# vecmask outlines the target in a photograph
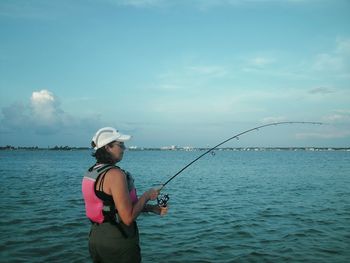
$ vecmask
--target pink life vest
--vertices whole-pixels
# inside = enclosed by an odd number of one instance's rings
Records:
[[[104,213],[110,213],[113,215],[110,217],[114,218],[116,213],[115,205],[109,205],[103,202],[96,194],[96,182],[99,176],[104,173],[113,168],[121,169],[116,166],[108,164],[101,164],[92,167],[88,170],[83,178],[82,185],[82,190],[83,196],[85,203],[86,216],[92,221],[98,223],[102,223],[105,221],[105,217]],[[138,201],[136,189],[134,186],[132,177],[129,173],[122,170],[126,175],[130,197],[133,203],[135,203]]]

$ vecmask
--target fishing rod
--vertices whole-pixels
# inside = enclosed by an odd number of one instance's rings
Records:
[[[306,124],[317,125],[321,125],[324,123],[318,122],[296,121],[285,121],[281,122],[276,122],[263,125],[259,126],[246,130],[227,139],[226,139],[208,150],[189,163],[181,169],[171,177],[163,184],[161,185],[160,190],[160,191],[170,182],[186,169],[201,158],[207,154],[211,152],[220,146],[224,144],[233,139],[239,139],[240,136],[253,131],[257,131],[262,128],[264,128],[270,126],[274,126],[288,124]],[[161,196],[161,197],[157,199],[158,203],[158,205],[164,207],[166,206],[169,199],[169,196],[166,194],[162,195]]]

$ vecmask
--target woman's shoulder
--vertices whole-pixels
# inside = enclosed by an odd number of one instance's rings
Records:
[[[126,180],[126,175],[119,167],[115,166],[116,167],[112,167],[107,173],[107,176],[110,177],[111,180]]]

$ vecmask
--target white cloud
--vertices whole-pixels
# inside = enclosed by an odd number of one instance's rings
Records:
[[[33,103],[44,104],[49,101],[50,103],[55,101],[55,98],[54,98],[52,93],[46,90],[42,90],[37,92],[35,90],[32,94],[31,99]]]
[[[287,120],[287,118],[283,116],[269,116],[271,117],[266,117],[261,120],[262,123],[269,123],[282,122]]]
[[[336,54],[349,56],[350,54],[350,38],[338,38],[336,41],[336,48],[335,52]]]
[[[313,67],[314,69],[319,71],[328,70],[335,71],[339,70],[343,68],[343,61],[342,57],[340,57],[334,54],[322,53],[323,54],[318,54],[315,59],[315,61]]]
[[[323,131],[325,132],[302,133],[297,133],[295,137],[297,138],[295,139],[302,139],[302,140],[315,138],[318,139],[335,139],[346,138],[350,136],[350,131],[344,130],[335,130],[331,132]]]
[[[188,73],[194,75],[192,74],[204,75],[202,76],[213,77],[219,77],[224,76],[227,74],[227,70],[224,67],[220,66],[190,66],[192,67],[188,67]]]
[[[259,56],[249,60],[249,64],[253,66],[260,67],[262,67],[272,63],[274,60],[270,58]]]
[[[16,102],[8,106],[1,109],[0,122],[0,134],[6,134],[7,138],[13,137],[19,133],[41,137],[43,135],[50,138],[50,135],[54,135],[58,137],[67,136],[71,138],[73,134],[75,137],[80,139],[81,134],[91,134],[99,128],[105,126],[112,126],[123,127],[124,123],[122,122],[114,123],[119,120],[108,121],[102,120],[102,117],[98,113],[94,112],[94,114],[87,114],[83,117],[76,117],[64,111],[57,96],[52,92],[48,90],[40,90],[38,91],[34,91],[26,103],[22,103]],[[89,138],[83,141],[88,142]],[[0,142],[6,138],[2,138]]]
[[[332,113],[327,115],[323,117],[323,121],[327,122],[328,123],[350,123],[350,110],[342,109],[337,109],[339,110],[334,110]]]
[[[29,119],[31,118],[27,111],[27,107],[24,104],[20,103],[15,103],[10,106],[9,106],[2,108],[2,118],[0,121],[0,131],[3,132],[11,132],[13,128],[16,128],[27,127],[29,123]]]
[[[200,10],[207,10],[211,8],[222,7],[237,7],[251,5],[261,4],[276,3],[281,4],[279,3],[290,4],[307,4],[311,1],[303,0],[106,0],[106,1],[122,6],[131,6],[137,8],[145,8],[152,7],[161,8],[168,7],[168,8],[176,6],[191,6]]]
[[[313,69],[317,71],[321,71],[342,72],[349,72],[350,68],[350,38],[338,38],[336,41],[336,45],[334,49],[328,52],[317,54],[314,60],[313,65]]]
[[[0,17],[5,17],[19,19],[32,19],[42,21],[54,20],[58,18],[63,14],[66,15],[69,11],[73,10],[77,10],[78,6],[72,1],[47,1],[37,0],[33,1],[23,0],[19,0],[15,1],[0,1]],[[81,7],[78,9],[81,10]]]
[[[163,90],[173,91],[178,90],[183,88],[179,85],[172,84],[168,84],[164,83],[166,84],[161,84],[160,83],[159,88]]]
[[[138,8],[149,7],[159,7],[168,4],[166,0],[110,0],[109,2],[115,3],[119,5],[126,6],[130,6]]]
[[[286,74],[290,74],[290,72],[284,72],[281,68],[277,68],[276,66],[278,62],[279,59],[277,59],[276,55],[271,54],[273,55],[247,55],[243,58],[241,66],[240,65],[242,72],[243,72],[251,74],[252,73],[262,73],[266,75],[267,74],[273,76],[285,76]],[[273,53],[270,50],[269,53]]]
[[[192,90],[201,89],[207,86],[207,84],[213,80],[218,80],[216,79],[227,77],[228,71],[224,66],[214,65],[193,65],[189,66],[182,66],[168,71],[162,74],[159,74],[157,78],[157,82],[156,86],[158,89],[170,91],[179,90]]]
[[[322,117],[322,121],[325,125],[320,126],[319,130],[314,132],[306,132],[296,133],[295,137],[300,140],[317,139],[342,139],[350,137],[350,131],[349,127],[350,121],[350,109],[338,109],[340,110],[335,110],[331,113]]]
[[[341,38],[339,37],[334,40],[334,46],[330,49],[310,56],[302,59],[298,62],[298,57],[294,57],[275,51],[270,51],[267,53],[262,51],[257,55],[246,55],[241,66],[241,71],[251,74],[258,73],[262,73],[266,76],[276,77],[291,78],[293,81],[297,79],[313,80],[318,79],[318,80],[331,77],[335,79],[345,80],[350,78],[350,38]],[[314,93],[322,93],[320,88],[318,92],[315,88]],[[324,94],[326,93],[326,88],[323,88]]]
[[[52,123],[58,121],[60,113],[59,105],[54,97],[52,93],[46,90],[43,90],[39,91],[35,91],[32,93],[31,100],[31,105],[34,116],[38,122]]]
[[[15,103],[2,109],[2,118],[0,121],[2,127],[1,132],[8,132],[14,129],[17,130],[22,130],[33,131],[37,134],[46,134],[44,135],[54,134],[64,129],[80,125],[80,120],[64,112],[61,108],[57,98],[53,93],[47,90],[42,90],[38,91],[34,91],[31,96],[29,103]]]

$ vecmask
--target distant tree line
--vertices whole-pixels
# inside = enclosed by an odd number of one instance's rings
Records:
[[[5,145],[7,146],[0,146],[0,150],[56,150],[60,151],[75,150],[82,150],[89,149],[89,147],[79,147],[61,146],[57,146],[44,148],[36,146],[25,147],[23,146],[16,147],[9,145]]]
[[[212,151],[300,151],[298,150],[305,151],[350,151],[350,147],[241,147],[235,148],[228,147],[224,148],[219,148]],[[88,150],[92,148],[86,147],[57,146],[51,147],[49,146],[46,148],[36,146],[24,147],[22,146],[16,147],[9,145],[4,146],[0,146],[0,150],[48,150],[59,151],[82,150]],[[171,147],[156,147],[148,148],[132,146],[128,148],[128,150],[135,151],[207,151],[209,148],[195,147],[181,147],[177,146]]]

